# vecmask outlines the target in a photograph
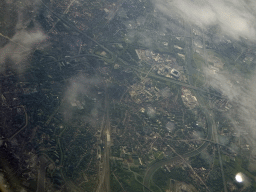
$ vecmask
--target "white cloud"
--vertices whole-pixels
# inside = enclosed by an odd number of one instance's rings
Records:
[[[9,28],[8,30],[15,33],[8,33],[14,35],[10,36],[1,33],[1,38],[5,39],[7,42],[6,44],[0,43],[2,47],[0,49],[0,72],[4,72],[6,66],[14,70],[19,73],[24,71],[29,64],[27,60],[30,55],[34,52],[35,48],[39,49],[40,48],[44,48],[46,44],[41,42],[46,41],[46,35],[42,31],[39,24],[34,19],[37,13],[37,10],[40,4],[39,0],[29,0],[25,2],[21,1],[17,3],[11,0],[6,0],[6,5],[5,9],[11,11],[6,15],[2,18],[7,21],[3,28]],[[27,30],[28,25],[33,22],[34,26]],[[17,15],[17,17],[10,19],[9,15]],[[0,7],[0,11],[4,11],[1,9]]]
[[[204,0],[206,1],[198,0],[151,0],[155,5],[157,10],[162,13],[169,17],[177,16],[184,21],[202,28],[207,28],[214,25],[218,24],[222,30],[223,33],[237,39],[240,37],[247,38],[255,41],[256,30],[254,25],[255,21],[254,11],[255,13],[255,3],[235,0]]]
[[[239,87],[234,85],[234,84],[231,80],[231,75],[227,72],[221,72],[223,73],[218,72],[218,73],[213,70],[210,68],[205,67],[203,71],[206,77],[207,77],[206,79],[209,84],[209,85],[218,90],[219,90],[232,101],[233,100],[236,98],[237,99],[240,95],[241,91]]]
[[[0,72],[4,71],[4,67],[3,67],[6,63],[8,59],[13,62],[11,65],[12,68],[18,72],[22,72],[24,70],[27,65],[26,60],[29,55],[34,51],[34,49],[38,44],[46,39],[46,37],[41,31],[31,32],[25,31],[27,30],[24,30],[17,32],[4,47],[0,49]]]
[[[84,102],[84,97],[95,98],[97,97],[96,93],[91,89],[96,85],[100,86],[98,85],[101,83],[101,79],[95,77],[91,78],[89,78],[81,74],[69,79],[69,83],[65,92],[64,97],[64,101],[65,101],[62,106],[62,113],[64,117],[64,118],[67,122],[73,118],[73,112],[72,107],[73,109],[72,103],[77,103],[74,105],[78,105],[78,108],[82,109],[83,105],[87,105],[87,104],[82,102]],[[92,110],[91,113],[92,117],[97,117],[98,115],[98,110],[99,106],[97,103]]]
[[[227,97],[234,106],[231,111],[225,114],[227,118],[231,121],[233,127],[238,133],[242,131],[248,131],[247,140],[251,144],[256,145],[255,140],[256,134],[256,130],[255,126],[256,122],[256,102],[255,98],[256,92],[256,71],[253,72],[250,79],[244,79],[238,74],[233,74],[228,72],[216,73],[212,73],[211,69],[205,68],[204,72],[206,76],[207,82],[215,89],[221,91],[223,95]],[[236,123],[239,122],[239,124]]]
[[[162,13],[165,17],[180,21],[178,25],[189,24],[200,28],[206,31],[212,27],[218,25],[220,29],[220,33],[218,38],[222,39],[224,36],[236,40],[243,38],[247,39],[251,42],[255,42],[256,38],[256,30],[255,26],[256,16],[256,2],[251,0],[247,1],[243,0],[183,0],[150,0],[153,2],[158,13]],[[256,72],[252,72],[251,78],[248,80],[244,79],[241,74],[233,74],[228,71],[215,72],[210,68],[205,68],[204,71],[208,84],[217,90],[221,91],[236,107],[226,115],[227,117],[233,124],[234,129],[239,132],[241,129],[249,131],[248,139],[251,143],[255,143],[254,139],[256,135],[255,123],[256,125],[256,102],[255,98],[256,90],[255,86],[256,82]],[[173,30],[173,27],[168,27],[174,24],[173,22],[169,24],[160,17],[159,20],[161,20],[163,25],[172,30]],[[235,123],[239,120],[239,125]]]
[[[154,118],[156,113],[155,109],[152,107],[148,107],[147,110],[147,114],[150,118]]]

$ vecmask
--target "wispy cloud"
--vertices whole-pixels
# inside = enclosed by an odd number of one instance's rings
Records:
[[[206,77],[207,83],[214,88],[220,91],[232,101],[233,101],[239,97],[242,91],[240,90],[240,86],[237,84],[234,83],[237,82],[233,79],[236,78],[228,73],[230,72],[225,71],[221,72],[216,72],[210,68],[206,67],[205,66],[204,71],[203,71]],[[237,78],[239,77],[237,76],[236,76]]]
[[[7,18],[8,22],[3,26],[8,29],[14,31],[13,36],[7,36],[12,33],[10,33],[7,35],[1,33],[1,38],[8,42],[4,46],[0,48],[0,72],[4,71],[6,67],[10,68],[14,70],[19,73],[25,70],[28,65],[28,60],[27,62],[28,57],[32,54],[35,48],[40,48],[45,47],[46,43],[41,43],[46,40],[47,36],[43,32],[40,27],[40,26],[35,19],[39,5],[39,1],[34,1],[30,0],[25,2],[20,1],[19,7],[14,1],[9,0],[6,1],[6,5],[5,9],[9,9],[13,11],[8,12]],[[8,15],[15,15],[17,16],[10,19]],[[27,27],[33,22],[29,29]]]
[[[102,105],[98,102],[96,98],[98,97],[96,91],[92,89],[96,87],[94,86],[98,86],[102,85],[102,81],[100,78],[94,77],[88,77],[82,74],[78,74],[77,76],[73,77],[70,79],[65,92],[64,95],[64,102],[62,106],[62,110],[61,110],[65,120],[66,121],[72,120],[74,118],[73,114],[74,110],[74,108],[82,109],[89,104],[85,102],[84,98],[87,97],[91,99],[94,98],[96,99],[92,109],[91,110],[91,117],[85,117],[86,121],[90,121],[92,123],[96,121],[98,116],[98,110],[101,106]],[[90,109],[85,109],[88,110]],[[94,119],[95,121],[92,120]]]
[[[251,40],[255,40],[256,31],[255,28],[255,2],[249,1],[250,2],[235,0],[214,0],[216,1],[208,0],[181,0],[151,0],[155,5],[157,11],[164,13],[166,16],[175,17],[173,16],[183,19],[184,21],[196,26],[207,29],[208,28],[215,25],[219,25],[224,35],[227,35],[237,39],[240,37],[246,38]]]
[[[22,72],[24,70],[28,63],[27,64],[26,60],[30,54],[34,51],[34,49],[38,44],[46,39],[46,36],[40,31],[33,32],[29,32],[25,30],[23,30],[16,33],[4,47],[0,49],[0,72],[4,71],[4,66],[7,65],[18,72]]]
[[[243,0],[184,0],[151,0],[155,7],[155,11],[160,14],[157,17],[166,28],[171,25],[174,25],[175,21],[170,24],[165,20],[163,19],[164,17],[183,22],[185,22],[180,26],[189,24],[194,28],[199,28],[208,33],[213,33],[208,30],[215,26],[219,28],[219,39],[228,38],[231,40],[237,41],[242,38],[250,40],[247,42],[254,42],[256,39],[256,2],[251,0],[247,1]],[[223,95],[227,96],[230,102],[234,104],[232,110],[227,115],[227,117],[231,122],[235,130],[239,132],[245,130],[253,134],[248,135],[249,140],[253,143],[256,133],[255,125],[256,121],[256,105],[255,96],[256,90],[255,86],[256,82],[256,72],[252,72],[250,79],[245,79],[242,75],[237,72],[236,74],[226,70],[216,72],[205,66],[204,73],[207,81],[209,85],[217,90],[221,91]]]
[[[217,90],[221,91],[223,95],[227,97],[233,106],[231,111],[230,111],[225,114],[232,124],[235,132],[239,133],[244,132],[248,132],[248,135],[245,135],[248,140],[247,141],[251,144],[256,145],[255,141],[256,133],[255,125],[256,123],[256,102],[255,98],[256,90],[256,72],[254,71],[249,79],[242,78],[241,75],[227,72],[212,73],[210,69],[205,68],[204,72],[206,76],[208,84]]]

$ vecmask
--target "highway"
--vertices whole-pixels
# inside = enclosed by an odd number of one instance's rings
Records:
[[[219,159],[220,167],[222,176],[223,184],[224,192],[227,192],[228,191],[227,188],[225,176],[224,172],[222,159],[221,155],[220,146],[217,144],[217,148]],[[206,51],[205,40],[205,36],[203,31],[203,41],[204,57],[206,66],[208,66],[208,59]],[[214,139],[216,143],[219,143],[217,131],[216,127],[216,125],[212,131],[213,131],[213,139]],[[209,104],[212,108],[213,106],[213,105],[210,100],[209,103]]]
[[[103,128],[101,131],[102,136],[104,143],[104,148],[103,163],[102,165],[103,169],[101,173],[100,171],[99,178],[99,184],[96,191],[99,192],[110,192],[110,165],[109,161],[110,157],[110,141],[111,129],[109,115],[109,99],[107,93],[107,87],[105,87],[105,115],[103,115],[107,118],[104,118],[105,120]]]
[[[40,167],[38,171],[37,185],[37,189],[36,192],[43,192],[47,191],[45,189],[45,180],[46,172],[46,168],[49,164],[49,162],[46,158],[46,157],[42,155],[39,157]]]

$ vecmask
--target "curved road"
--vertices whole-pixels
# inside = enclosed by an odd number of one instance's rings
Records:
[[[145,192],[149,192],[150,186],[150,182],[152,178],[152,177],[157,170],[164,165],[173,163],[177,161],[182,161],[182,158],[188,158],[191,157],[195,156],[199,154],[204,150],[206,149],[209,144],[209,142],[205,141],[202,145],[193,151],[183,154],[180,155],[183,157],[177,156],[170,158],[166,158],[156,162],[150,165],[146,171],[143,182]],[[196,96],[205,115],[207,120],[208,128],[206,140],[211,140],[212,136],[212,130],[215,130],[216,127],[215,122],[213,116],[209,110],[208,110],[204,104],[204,99],[197,93],[196,92]],[[191,58],[192,50],[191,52],[192,44],[192,39],[187,37],[191,35],[189,34],[186,35],[186,66],[187,70],[189,73],[193,73],[194,71],[191,66]],[[190,74],[188,79],[190,85],[192,88],[191,84],[193,81]],[[189,29],[185,32],[189,33],[191,29]]]
[[[173,163],[177,161],[182,161],[182,158],[178,156],[175,156],[175,157],[167,159],[163,159],[152,164],[147,170],[144,177],[143,184],[148,188],[150,188],[150,181],[154,173],[161,167],[167,164],[169,164]],[[205,107],[205,112],[208,124],[208,131],[206,139],[209,140],[211,139],[212,135],[212,130],[215,126],[215,123],[211,116],[211,114]],[[206,149],[209,143],[210,142],[205,141],[202,145],[193,151],[183,154],[180,155],[184,158],[187,158],[198,155],[199,154],[205,149]],[[145,192],[149,192],[150,190],[144,188],[144,190]]]

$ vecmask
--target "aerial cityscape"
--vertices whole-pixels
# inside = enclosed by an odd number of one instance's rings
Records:
[[[256,49],[255,22],[256,4],[252,1],[233,2],[229,0],[206,1],[202,6],[199,0],[62,0],[2,0],[0,4],[0,104],[1,108],[0,125],[0,191],[6,192],[19,191],[25,192],[66,191],[85,192],[194,192],[198,191],[221,192],[256,191],[256,137],[255,126],[256,116],[255,83]]]

